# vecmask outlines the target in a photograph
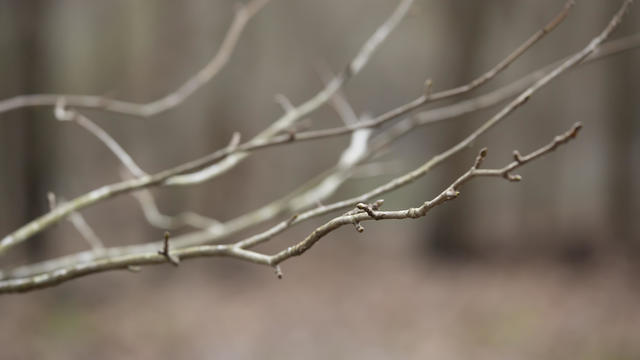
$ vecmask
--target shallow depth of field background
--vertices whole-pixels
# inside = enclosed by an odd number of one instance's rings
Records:
[[[366,223],[362,235],[347,226],[330,235],[302,257],[283,263],[284,279],[278,280],[270,269],[228,259],[203,259],[185,262],[177,269],[169,265],[144,268],[139,275],[122,271],[94,275],[38,292],[0,297],[0,349],[5,359],[205,359],[359,358],[450,359],[635,359],[640,357],[640,266],[640,186],[640,51],[635,50],[572,70],[551,84],[471,148],[417,182],[385,197],[385,209],[413,207],[432,197],[470,166],[480,146],[490,147],[486,166],[503,166],[516,148],[523,154],[544,144],[579,120],[585,125],[577,140],[519,171],[525,180],[517,185],[497,179],[479,179],[462,189],[462,196],[416,221]],[[233,14],[234,1],[106,1],[0,0],[0,98],[33,93],[81,93],[144,102],[166,95],[203,66],[217,50]],[[112,134],[148,172],[158,171],[224,147],[235,130],[247,140],[283,113],[272,97],[281,92],[298,105],[323,87],[322,70],[340,71],[398,3],[390,0],[273,0],[247,27],[226,70],[177,108],[153,118],[139,119],[96,111],[84,112]],[[435,91],[463,84],[489,69],[554,16],[564,1],[458,0],[417,0],[410,14],[383,45],[363,71],[344,88],[347,97],[357,112],[376,115],[419,96],[426,78],[432,78]],[[56,122],[50,108],[31,108],[0,114],[0,236],[47,211],[47,191],[70,198],[119,179],[117,159],[100,143],[76,125]],[[189,209],[224,221],[286,194],[336,161],[348,137],[276,147],[256,153],[223,177],[195,187],[153,190],[160,207],[168,215]],[[480,94],[579,50],[604,27],[620,1],[579,0],[566,21],[495,80],[473,94]],[[362,193],[418,165],[462,138],[499,109],[495,108],[413,132],[383,158],[396,163],[393,174],[348,182],[333,199]],[[149,227],[132,196],[121,196],[82,212],[108,246],[159,240],[164,230]],[[0,259],[2,267],[84,250],[87,243],[64,221]],[[329,216],[299,225],[263,248],[270,252],[298,241]],[[640,31],[640,4],[635,5],[614,38]],[[340,120],[329,106],[310,116],[316,128],[340,125]],[[245,236],[266,228],[266,224],[239,235]]]

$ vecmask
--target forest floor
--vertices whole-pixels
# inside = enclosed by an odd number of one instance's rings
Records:
[[[270,269],[223,259],[190,261],[177,269],[170,266],[147,268],[137,275],[124,271],[84,278],[56,288],[25,294],[0,297],[0,347],[4,359],[271,359],[494,359],[640,359],[640,286],[635,272],[615,261],[573,266],[553,262],[491,263],[478,261],[447,263],[431,261],[411,253],[410,249],[388,251],[379,247],[364,251],[337,251],[338,246],[325,246],[283,265],[284,279],[278,280]]]

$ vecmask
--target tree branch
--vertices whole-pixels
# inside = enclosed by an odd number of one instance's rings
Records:
[[[174,254],[180,258],[203,256],[231,256],[262,264],[275,265],[282,256],[294,256],[280,253],[270,257],[246,249],[268,240],[292,226],[305,220],[337,210],[357,206],[357,212],[348,215],[352,223],[360,224],[362,215],[371,219],[384,219],[384,213],[366,204],[368,200],[403,186],[423,176],[434,167],[459,152],[526,102],[532,95],[561,74],[576,66],[599,56],[596,51],[620,22],[632,0],[626,0],[604,30],[585,47],[536,79],[518,96],[476,130],[457,144],[410,172],[359,196],[306,211],[276,225],[265,231],[231,245],[195,246],[190,245],[210,241],[220,235],[205,231],[195,232],[171,239]],[[228,159],[232,154],[245,156],[248,151],[292,141],[291,135],[279,135],[270,127],[247,143],[239,144],[235,141],[228,147],[206,157],[152,175],[148,175],[102,187],[56,207],[52,211],[20,228],[0,241],[0,253],[80,209],[121,193],[129,192],[151,186],[167,186],[175,176],[200,169],[219,159]],[[99,255],[94,251],[80,253],[12,270],[3,276],[19,277],[23,279],[10,279],[0,283],[5,285],[14,280],[19,282],[7,286],[7,291],[36,288],[53,284],[90,273],[125,267],[166,262],[166,257],[158,258],[158,242],[141,245],[104,249]],[[559,142],[550,149],[530,158],[513,155],[519,165],[500,173],[504,169],[478,170],[484,156],[478,158],[474,166],[477,170],[474,176],[503,176],[511,180],[518,180],[509,172],[524,163],[550,151],[563,142]],[[382,41],[377,31],[343,73],[334,79],[344,76],[351,76],[353,70],[359,70],[375,47]],[[293,110],[289,110],[277,123],[283,124],[282,119],[297,121],[304,115],[301,109],[310,111],[321,105],[316,101],[321,94],[326,94],[333,80],[317,96]],[[316,133],[295,133],[295,141],[336,135],[317,129]],[[479,79],[490,79],[521,54],[517,52],[500,63],[493,69],[498,69]],[[403,1],[383,27],[395,18],[396,24],[407,11],[401,7],[410,5],[410,1]],[[410,110],[411,102],[387,113],[402,115]],[[457,194],[450,191],[453,187],[444,191],[440,202],[452,199]],[[467,89],[476,87],[489,80],[474,80]],[[432,99],[439,93],[432,93],[429,86],[423,96]],[[301,245],[302,252],[315,243],[317,239]],[[70,113],[62,107],[58,110],[62,119]],[[549,30],[561,20],[564,16],[555,18]],[[352,127],[341,131],[350,133],[357,129]],[[414,211],[404,214],[409,217],[419,214]],[[368,146],[366,151],[369,155],[374,149]],[[180,249],[181,244],[191,244],[187,247]],[[374,120],[386,119],[384,114]],[[130,263],[125,265],[122,259],[127,259]],[[411,127],[419,123],[413,120]],[[401,215],[389,214],[390,218]],[[331,225],[324,229],[331,231]],[[370,54],[361,58],[361,54]]]
[[[459,195],[458,189],[472,178],[487,176],[502,176],[554,150],[576,136],[581,125],[578,123],[568,132],[555,138],[552,143],[539,149],[500,169],[478,169],[487,152],[483,149],[471,168],[432,200],[425,202],[419,207],[393,211],[379,211],[382,201],[371,204],[359,204],[357,210],[335,218],[316,229],[302,241],[273,255],[267,255],[245,249],[257,243],[249,239],[228,245],[205,245],[169,250],[169,235],[165,234],[163,245],[161,251],[125,255],[114,258],[102,259],[68,266],[37,275],[0,281],[0,293],[25,292],[56,285],[80,277],[99,272],[121,269],[128,269],[133,266],[154,265],[170,262],[175,265],[184,260],[199,257],[231,257],[258,264],[275,267],[289,258],[303,254],[322,238],[343,225],[354,224],[372,220],[405,219],[413,219],[422,217],[433,208],[455,198]],[[297,217],[293,217],[284,223],[287,228]],[[264,232],[273,235],[275,227]],[[281,275],[281,271],[276,271]]]
[[[228,62],[244,29],[250,20],[267,4],[270,0],[251,0],[245,5],[239,6],[221,45],[214,57],[197,73],[174,91],[154,101],[142,104],[108,98],[100,96],[53,94],[45,94],[23,95],[0,101],[0,113],[26,107],[41,106],[54,106],[62,97],[68,106],[86,108],[96,108],[111,112],[141,117],[151,117],[178,106],[187,98],[204,85],[213,79]]]
[[[172,168],[153,175],[148,175],[125,181],[105,186],[78,197],[37,218],[0,240],[0,255],[10,248],[58,222],[73,212],[120,194],[156,185],[189,185],[205,181],[225,172],[233,167],[247,156],[246,151],[269,146],[274,144],[267,140],[324,104],[346,81],[359,72],[368,61],[373,52],[386,38],[408,12],[413,0],[402,0],[390,17],[383,23],[363,46],[344,71],[336,77],[321,91],[309,100],[293,110],[288,112],[282,117],[250,141],[242,145],[222,149],[202,158]],[[291,141],[290,136],[284,135],[284,139],[279,137],[281,143]],[[181,174],[193,171],[197,172],[181,176]],[[209,166],[214,161],[223,160]]]

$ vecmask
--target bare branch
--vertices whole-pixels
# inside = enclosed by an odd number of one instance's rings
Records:
[[[163,248],[162,250],[158,251],[158,253],[166,258],[168,262],[175,266],[179,266],[180,260],[179,256],[172,253],[172,251],[170,254],[170,246],[169,244],[170,234],[168,231],[164,233],[164,237]]]
[[[560,24],[565,19],[574,3],[574,0],[570,0],[565,3],[563,10],[554,17],[549,23],[539,30],[494,67],[469,83],[461,86],[440,92],[432,93],[432,82],[429,78],[425,83],[425,91],[417,98],[405,104],[391,110],[367,122],[360,122],[355,125],[319,130],[307,133],[297,134],[296,139],[303,140],[314,139],[339,135],[363,128],[369,128],[378,127],[385,123],[397,118],[431,102],[437,101],[464,94],[469,92],[479,87],[495,77],[503,71],[536,43]]]
[[[216,221],[192,212],[186,212],[173,217],[161,214],[157,207],[152,195],[149,191],[143,189],[132,195],[140,202],[145,216],[151,225],[164,229],[174,229],[181,226],[188,225],[201,229],[207,229],[210,231],[216,231],[220,223]],[[123,147],[104,130],[85,116],[73,110],[66,109],[62,98],[56,105],[54,112],[56,118],[61,121],[72,121],[84,128],[95,136],[112,151],[121,162],[130,174],[137,178],[148,175],[138,166],[130,155],[125,151]],[[77,212],[73,212],[69,215],[72,222],[85,237],[94,240],[89,241],[95,245],[99,240],[88,226],[81,215]],[[227,148],[232,151],[237,147],[240,141],[240,137],[239,133],[234,133],[230,142]],[[122,178],[129,178],[124,173]]]
[[[577,135],[580,125],[576,124],[572,130],[555,138],[552,143],[524,157],[522,162],[514,162],[501,169],[489,170],[478,169],[481,160],[476,160],[471,169],[464,174],[432,200],[424,202],[420,207],[394,211],[381,211],[382,200],[370,204],[358,204],[356,211],[352,211],[333,219],[316,229],[304,240],[273,255],[264,255],[244,248],[252,245],[256,242],[244,240],[231,245],[207,245],[190,247],[182,249],[169,249],[169,234],[165,234],[162,250],[148,253],[124,255],[116,258],[104,259],[78,264],[29,277],[9,279],[0,281],[0,293],[22,292],[40,289],[94,273],[120,269],[128,269],[133,266],[151,265],[170,262],[176,266],[180,260],[198,257],[224,256],[238,258],[249,262],[275,267],[278,278],[282,276],[279,264],[291,257],[301,255],[313,246],[320,239],[341,226],[351,224],[359,224],[364,221],[375,220],[419,218],[425,216],[428,211],[435,207],[455,198],[459,195],[458,189],[471,178],[485,176],[494,176],[511,171],[554,150]],[[287,227],[296,221],[295,215],[283,224]],[[479,159],[487,156],[484,148],[479,155]],[[273,228],[264,233],[274,232]]]
[[[120,269],[128,270],[132,267],[147,265],[165,264],[167,260],[165,256],[156,251],[140,254],[126,255],[116,259],[103,259],[87,263],[77,263],[68,267],[37,275],[31,277],[5,280],[0,282],[0,293],[23,292],[56,285],[69,280],[94,273]],[[252,251],[233,248],[228,245],[209,245],[207,246],[192,247],[185,249],[174,249],[171,253],[183,261],[191,258],[202,257],[218,257],[222,256],[240,259],[259,264],[269,265],[269,257]]]
[[[69,221],[80,234],[83,238],[89,245],[91,247],[92,251],[98,254],[104,249],[104,244],[86,221],[84,217],[78,212],[72,212],[68,218]],[[59,203],[63,203],[66,201],[63,198],[57,199],[55,194],[53,192],[49,192],[47,196],[49,203],[51,209],[55,208]]]
[[[356,208],[361,211],[347,213],[331,220],[316,229],[304,240],[271,256],[271,263],[276,265],[293,256],[301,255],[312,247],[317,241],[343,225],[357,224],[359,233],[364,230],[360,223],[371,220],[404,219],[414,219],[423,217],[433,208],[459,196],[459,188],[474,177],[499,176],[504,177],[517,168],[554,150],[560,145],[565,143],[574,138],[581,127],[581,123],[577,123],[567,132],[558,136],[549,144],[522,158],[523,161],[515,161],[501,169],[479,169],[480,164],[487,154],[486,148],[481,150],[473,166],[432,200],[424,202],[421,206],[398,211],[379,211],[379,205],[373,204],[357,203]]]
[[[61,121],[72,121],[74,122],[98,138],[120,161],[133,176],[138,177],[148,176],[148,174],[141,169],[133,159],[116,140],[112,138],[106,131],[90,120],[90,119],[74,110],[66,109],[64,101],[62,97],[57,103],[54,112],[55,117]]]
[[[206,230],[213,233],[222,233],[223,224],[214,219],[203,216],[194,212],[183,212],[173,216],[166,215],[161,213],[150,191],[144,189],[132,194],[140,204],[146,219],[153,226],[162,229],[176,229],[187,225],[199,229]]]
[[[435,166],[459,152],[523,104],[537,91],[564,72],[592,58],[595,52],[618,24],[632,0],[627,0],[602,33],[591,41],[584,49],[568,58],[536,80],[517,97],[479,128],[460,142],[413,171],[397,178],[360,196],[317,208],[292,217],[263,232],[232,245],[176,247],[171,253],[179,257],[214,256],[230,256],[265,265],[277,265],[279,257],[297,255],[298,249],[289,255],[276,254],[271,257],[245,249],[265,241],[293,225],[310,218],[343,208],[357,207],[357,212],[349,216],[352,223],[359,225],[362,220],[384,219],[385,213],[365,203],[375,196],[398,188],[423,176]],[[208,156],[153,175],[148,175],[103,187],[60,205],[47,214],[31,222],[0,241],[0,253],[62,219],[77,210],[118,194],[157,185],[178,185],[180,181],[170,184],[180,175],[201,169],[220,159],[230,162],[220,167],[222,163],[213,164],[219,174],[230,168],[249,151],[292,141],[292,136],[277,135],[306,114],[325,103],[328,99],[332,81],[317,95],[297,108],[288,112],[272,126],[244,145],[232,140],[232,145]],[[168,255],[168,239],[165,239],[165,254],[157,254],[157,247],[150,252],[145,249],[156,246],[155,242],[136,247],[126,247],[105,249],[104,256],[97,259],[95,253],[82,253],[63,258],[72,262],[35,276],[28,275],[23,279],[11,279],[0,283],[0,287],[13,281],[6,291],[31,289],[49,285],[94,272],[165,262]],[[356,126],[295,134],[295,140],[304,140],[354,132]],[[371,122],[384,122],[402,115],[415,108],[418,99],[371,120],[369,125],[358,123],[362,128],[375,126]],[[201,231],[172,239],[172,245],[208,241],[217,235]],[[517,166],[499,175],[511,180],[519,179],[509,172],[524,163],[552,150],[563,141],[559,141],[550,150],[546,150],[535,156],[513,155]],[[370,54],[372,50],[367,46],[368,42],[346,70],[333,80],[343,76],[347,79],[367,61],[359,62],[361,54]],[[497,176],[499,169],[490,171],[478,169],[485,155],[480,155],[474,165],[474,176]],[[441,203],[458,196],[455,185],[441,193]],[[432,93],[429,85],[422,97],[426,98],[425,102],[444,97],[446,92]],[[11,272],[11,276],[22,274],[31,274],[41,267],[37,264]],[[505,60],[496,66],[494,73],[488,72],[487,79],[493,77],[514,60]],[[562,20],[562,16],[555,18],[544,34]],[[205,180],[211,173],[212,166],[199,174]],[[418,215],[415,211],[421,206],[403,214],[409,218]],[[62,263],[60,258],[45,263],[50,267]],[[371,44],[381,43],[377,33],[370,40]],[[301,244],[302,253],[316,242]],[[61,107],[60,118],[68,117],[67,110]],[[411,1],[403,1],[392,17],[396,16],[401,6]],[[400,215],[396,212],[389,212],[390,219]],[[285,123],[284,118],[291,123],[281,128],[277,128]],[[478,80],[481,85],[488,80]],[[520,55],[516,51],[513,59]],[[373,149],[367,147],[368,154]],[[130,253],[135,250],[144,252]],[[416,124],[414,119],[411,126]]]
[[[166,111],[179,105],[187,98],[204,85],[213,79],[228,62],[242,33],[250,19],[266,5],[269,0],[252,0],[245,5],[238,7],[236,13],[221,45],[214,57],[197,73],[177,89],[161,98],[151,102],[142,104],[124,101],[98,96],[51,94],[22,95],[0,101],[0,113],[25,107],[40,106],[54,106],[62,97],[68,106],[86,108],[96,108],[112,112],[141,117],[150,117]]]
[[[546,75],[533,84],[470,135],[449,149],[435,156],[418,168],[402,176],[396,178],[387,183],[359,196],[316,208],[303,213],[298,216],[296,223],[337,210],[355,206],[358,203],[364,203],[368,200],[408,184],[423,176],[433,168],[459,152],[526,102],[532,95],[558,76],[579,63],[593,52],[611,33],[617,27],[633,0],[626,0],[603,31],[596,37],[583,49],[570,57]],[[242,247],[249,247],[268,240],[268,237],[258,236],[250,240]]]
[[[274,99],[281,107],[285,113],[292,111],[294,111],[295,107],[291,101],[283,94],[275,94]]]
[[[440,121],[449,119],[493,106],[519,93],[548,73],[551,66],[556,67],[557,63],[529,74],[513,83],[507,85],[489,93],[448,106],[426,111],[417,115],[417,124],[426,125]],[[83,252],[22,267],[17,268],[4,275],[0,272],[0,278],[29,276],[83,261],[92,261],[99,258],[120,256],[151,251],[158,243],[134,245],[105,249],[104,254],[96,254],[92,252]],[[259,209],[255,212],[256,216],[243,216],[225,223],[225,231],[219,234],[195,233],[176,238],[173,242],[188,245],[202,244],[221,239],[234,233],[240,229],[251,226],[281,214],[280,210],[275,211],[271,209],[282,209],[281,202],[277,201],[270,206]],[[586,64],[630,50],[637,49],[640,45],[640,33],[630,36],[614,40],[600,45],[597,51],[591,54],[578,65]],[[380,136],[375,138],[370,148],[374,152],[412,129],[416,126],[416,121],[412,118],[400,122]],[[330,208],[319,206],[311,217],[318,216],[342,208],[347,208],[353,206],[358,202],[363,202],[380,194],[373,193],[369,195],[365,194],[341,203]],[[138,183],[134,184],[128,183],[130,189],[123,192],[135,190],[149,185]],[[104,192],[102,188],[95,191],[99,194]],[[68,215],[61,215],[58,221]]]
[[[406,15],[414,0],[402,0],[391,15],[374,33],[359,50],[357,54],[343,71],[327,83],[325,87],[313,97],[297,107],[289,109],[284,115],[246,144],[245,149],[238,149],[245,151],[253,148],[264,147],[293,140],[291,136],[281,136],[274,139],[274,136],[289,128],[295,123],[323,105],[350,79],[359,73],[369,60],[374,52]],[[189,185],[202,182],[220,175],[231,169],[246,157],[248,153],[239,151],[230,155],[226,154],[223,160],[195,173],[173,176],[164,182],[168,185]],[[297,133],[294,138],[298,139]]]
[[[346,69],[335,78],[321,91],[312,98],[294,110],[290,111],[269,127],[249,142],[235,147],[222,149],[202,158],[178,166],[151,176],[144,176],[99,188],[79,197],[32,221],[0,240],[0,255],[9,248],[36,234],[67,216],[72,212],[120,194],[147,187],[160,184],[167,185],[189,185],[207,180],[225,172],[233,167],[248,155],[245,151],[273,145],[273,143],[266,143],[268,139],[324,104],[347,80],[359,72],[369,59],[373,52],[396,26],[406,14],[413,0],[403,0],[393,13],[364,45]],[[291,138],[286,136],[279,136],[276,142],[290,142]],[[220,159],[224,160],[209,166],[208,165]],[[197,171],[183,176],[179,175],[192,171]]]

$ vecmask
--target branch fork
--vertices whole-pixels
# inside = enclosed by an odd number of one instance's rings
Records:
[[[459,189],[472,178],[481,176],[502,177],[511,181],[519,181],[522,177],[511,173],[516,169],[554,150],[577,135],[582,125],[578,122],[567,132],[555,137],[552,142],[525,156],[514,150],[513,162],[500,169],[482,169],[482,164],[487,155],[486,148],[481,150],[470,169],[431,200],[423,202],[421,206],[392,211],[380,210],[383,200],[367,203],[372,199],[406,185],[422,177],[435,167],[471,145],[482,135],[520,107],[535,93],[564,72],[596,57],[592,56],[617,26],[633,0],[626,0],[604,30],[581,50],[548,68],[513,93],[514,99],[464,139],[411,171],[360,195],[304,211],[287,207],[295,196],[278,199],[277,212],[268,206],[259,209],[258,221],[243,221],[253,215],[252,211],[240,217],[242,221],[233,220],[215,225],[219,231],[202,230],[171,239],[168,231],[164,235],[164,241],[121,247],[106,248],[99,254],[92,250],[17,268],[0,274],[0,293],[28,291],[54,285],[89,274],[118,269],[134,270],[141,266],[170,263],[176,267],[182,260],[198,257],[224,256],[272,267],[279,278],[283,276],[279,264],[289,258],[303,254],[322,238],[341,226],[353,224],[358,232],[365,230],[361,222],[375,220],[407,219],[423,217],[433,208],[459,196]],[[214,76],[226,63],[245,24],[269,0],[252,0],[238,12],[220,51],[205,68],[170,95],[147,104],[134,104],[93,97],[56,95],[51,105],[51,95],[38,95],[0,101],[0,112],[24,106],[55,105],[54,114],[59,120],[72,120],[90,131],[112,150],[135,178],[102,187],[66,202],[56,204],[50,212],[34,220],[0,240],[0,254],[82,209],[118,195],[156,186],[193,185],[223,174],[256,150],[280,144],[310,140],[380,129],[379,137],[370,140],[364,136],[362,152],[344,167],[354,166],[370,159],[395,140],[415,127],[427,123],[422,119],[407,118],[387,128],[380,126],[392,120],[397,119],[428,103],[465,94],[493,79],[565,18],[574,1],[568,1],[562,12],[489,71],[464,86],[433,93],[431,81],[427,80],[422,93],[418,98],[369,120],[365,119],[336,128],[302,131],[300,123],[310,114],[336,96],[342,86],[362,69],[376,49],[406,14],[413,0],[401,0],[397,9],[363,46],[347,67],[314,96],[296,107],[283,97],[280,102],[285,114],[252,139],[241,144],[239,135],[235,133],[227,147],[203,157],[148,176],[114,139],[75,108],[96,108],[142,116],[151,116],[176,106]],[[332,219],[315,229],[303,240],[271,256],[250,249],[273,238],[296,224],[331,212],[349,208],[353,210]],[[223,245],[210,244],[251,226],[283,214],[282,208],[297,214],[243,240]],[[457,113],[468,108],[464,100],[449,107],[432,109],[441,119],[453,117],[448,109],[457,106]],[[330,171],[344,169],[338,166]]]
[[[178,266],[180,262],[180,258],[177,255],[170,253],[170,245],[169,247],[170,234],[167,230],[164,234],[164,239],[163,246],[162,250],[158,251],[158,254],[162,255],[166,258],[168,262],[175,266]]]

